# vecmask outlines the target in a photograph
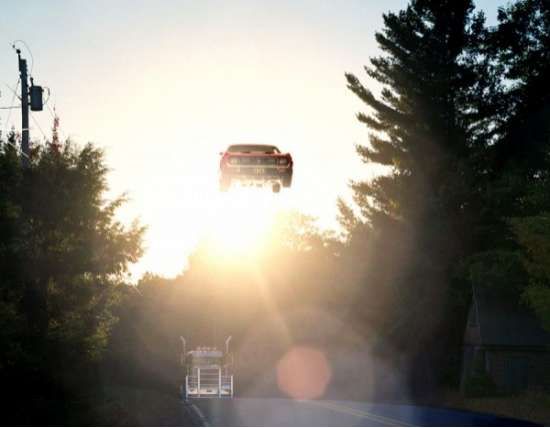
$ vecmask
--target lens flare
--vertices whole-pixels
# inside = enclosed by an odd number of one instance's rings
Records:
[[[322,397],[331,378],[331,368],[323,352],[310,347],[296,346],[289,350],[278,363],[277,368],[277,380],[279,389],[289,396],[294,399],[314,399]]]

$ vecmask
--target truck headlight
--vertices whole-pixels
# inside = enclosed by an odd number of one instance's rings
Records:
[[[281,158],[278,160],[278,164],[281,165],[287,165],[289,163],[287,158]]]

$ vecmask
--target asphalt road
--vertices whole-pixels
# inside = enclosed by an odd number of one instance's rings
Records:
[[[287,399],[249,398],[237,398],[235,399],[197,399],[190,402],[190,410],[196,414],[198,422],[208,426],[520,426],[533,425],[528,422],[475,413],[409,405],[374,404],[346,401],[330,401],[326,400],[300,401]]]

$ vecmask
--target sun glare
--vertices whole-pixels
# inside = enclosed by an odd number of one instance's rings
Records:
[[[151,202],[146,211],[148,222],[153,225],[146,235],[148,251],[141,266],[156,266],[154,272],[160,272],[165,275],[176,275],[186,268],[186,255],[190,255],[200,247],[212,259],[226,264],[237,265],[239,260],[249,260],[259,257],[264,249],[268,248],[276,219],[280,213],[293,209],[293,204],[287,192],[273,194],[270,188],[243,187],[236,185],[224,193],[218,190],[216,171],[207,174],[190,171],[190,180],[175,176],[173,189],[163,190],[152,186],[151,195]],[[136,278],[143,274],[144,270],[134,269],[132,273]],[[167,207],[164,201],[169,198],[174,202]]]
[[[211,220],[206,229],[206,237],[216,255],[225,258],[252,256],[257,253],[268,238],[270,229],[277,213],[277,203],[273,200],[277,197],[264,189],[241,187],[236,187],[225,193],[220,193],[214,202],[215,205],[216,218]]]

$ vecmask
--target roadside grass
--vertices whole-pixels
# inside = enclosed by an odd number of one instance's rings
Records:
[[[191,426],[191,422],[187,418],[180,400],[177,395],[161,391],[148,389],[139,389],[122,386],[109,386],[104,389],[102,397],[94,403],[93,408],[100,425],[111,426]]]
[[[490,397],[471,398],[462,396],[459,392],[453,391],[446,391],[444,405],[447,407],[491,414],[525,420],[540,424],[546,426],[550,426],[550,394],[542,392],[525,392],[514,395]]]

